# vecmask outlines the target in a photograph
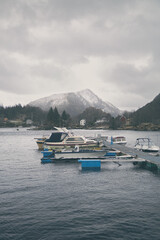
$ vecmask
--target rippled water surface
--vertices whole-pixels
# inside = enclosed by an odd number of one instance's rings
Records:
[[[160,239],[160,178],[159,174],[132,165],[132,163],[124,163],[120,166],[114,163],[108,163],[102,164],[101,171],[82,171],[80,167],[79,163],[65,163],[41,164],[40,160],[43,155],[37,149],[34,137],[38,137],[51,132],[39,131],[28,131],[24,129],[0,129],[0,145],[1,149],[0,164],[0,239],[24,240],[29,239],[39,240],[46,239],[63,239],[67,240],[76,239],[116,239],[141,240]],[[160,132],[138,132],[126,131],[120,132],[104,131],[80,131],[84,135],[93,136],[99,132],[105,135],[112,135],[121,134],[127,137],[129,147],[133,145],[137,137],[150,136],[156,144],[159,144],[160,136]]]

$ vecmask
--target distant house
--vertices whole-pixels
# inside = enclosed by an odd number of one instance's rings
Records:
[[[7,122],[8,120],[9,119],[5,117],[4,120],[4,122]]]
[[[124,125],[125,125],[127,120],[125,116],[123,114],[120,118],[121,124]]]
[[[32,125],[33,123],[34,122],[30,119],[27,119],[26,121],[26,125]]]
[[[104,117],[105,118],[100,119],[95,122],[95,124],[101,124],[108,123],[110,121]]]
[[[86,124],[86,120],[85,119],[81,119],[80,122],[80,126],[85,126]]]

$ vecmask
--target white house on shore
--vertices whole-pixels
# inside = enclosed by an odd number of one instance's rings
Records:
[[[85,126],[86,124],[86,120],[85,119],[81,119],[80,122],[80,126]]]
[[[34,122],[30,119],[27,119],[26,121],[26,125],[32,125],[33,123]]]

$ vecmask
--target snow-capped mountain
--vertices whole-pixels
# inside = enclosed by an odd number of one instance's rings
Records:
[[[91,107],[92,107],[103,110],[104,112],[109,113],[113,116],[118,116],[116,115],[120,114],[120,110],[108,102],[105,102],[102,100],[97,96],[90,90],[86,89],[78,92],[74,92],[59,94],[54,94],[48,97],[42,98],[31,102],[27,105],[38,107],[39,107],[44,110],[47,111],[52,107],[54,110],[55,106],[61,114],[63,110],[64,110],[72,116],[75,116],[83,112],[86,108]]]

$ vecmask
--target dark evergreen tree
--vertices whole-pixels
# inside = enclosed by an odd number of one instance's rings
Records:
[[[54,121],[54,113],[52,107],[51,107],[47,115],[47,120],[51,125]]]
[[[60,125],[60,115],[56,107],[55,106],[53,113],[53,122],[55,126],[59,127]]]
[[[66,121],[67,119],[67,114],[65,110],[62,112],[62,117],[61,115],[62,120]]]
[[[62,113],[61,118],[61,125],[65,127],[68,127],[69,124],[71,119],[69,114],[67,113],[66,113],[65,109]]]
[[[111,117],[109,126],[111,130],[112,129],[115,130],[116,129],[115,118],[113,117]]]
[[[160,124],[160,95],[159,93],[152,101],[141,108],[140,108],[136,111],[130,114],[130,116],[132,120],[132,124],[136,126],[142,123],[147,123]]]
[[[29,119],[31,119],[32,120],[34,125],[38,126],[43,124],[46,118],[46,112],[45,112],[39,108],[35,107],[28,106],[28,105],[23,107],[19,104],[12,107],[0,107],[0,114],[1,126],[6,126],[6,122],[4,122],[5,117],[8,121],[7,124],[11,124],[10,120],[17,120],[22,122],[23,126],[27,125],[26,124],[26,120]],[[12,124],[13,126],[15,125],[13,124]]]

